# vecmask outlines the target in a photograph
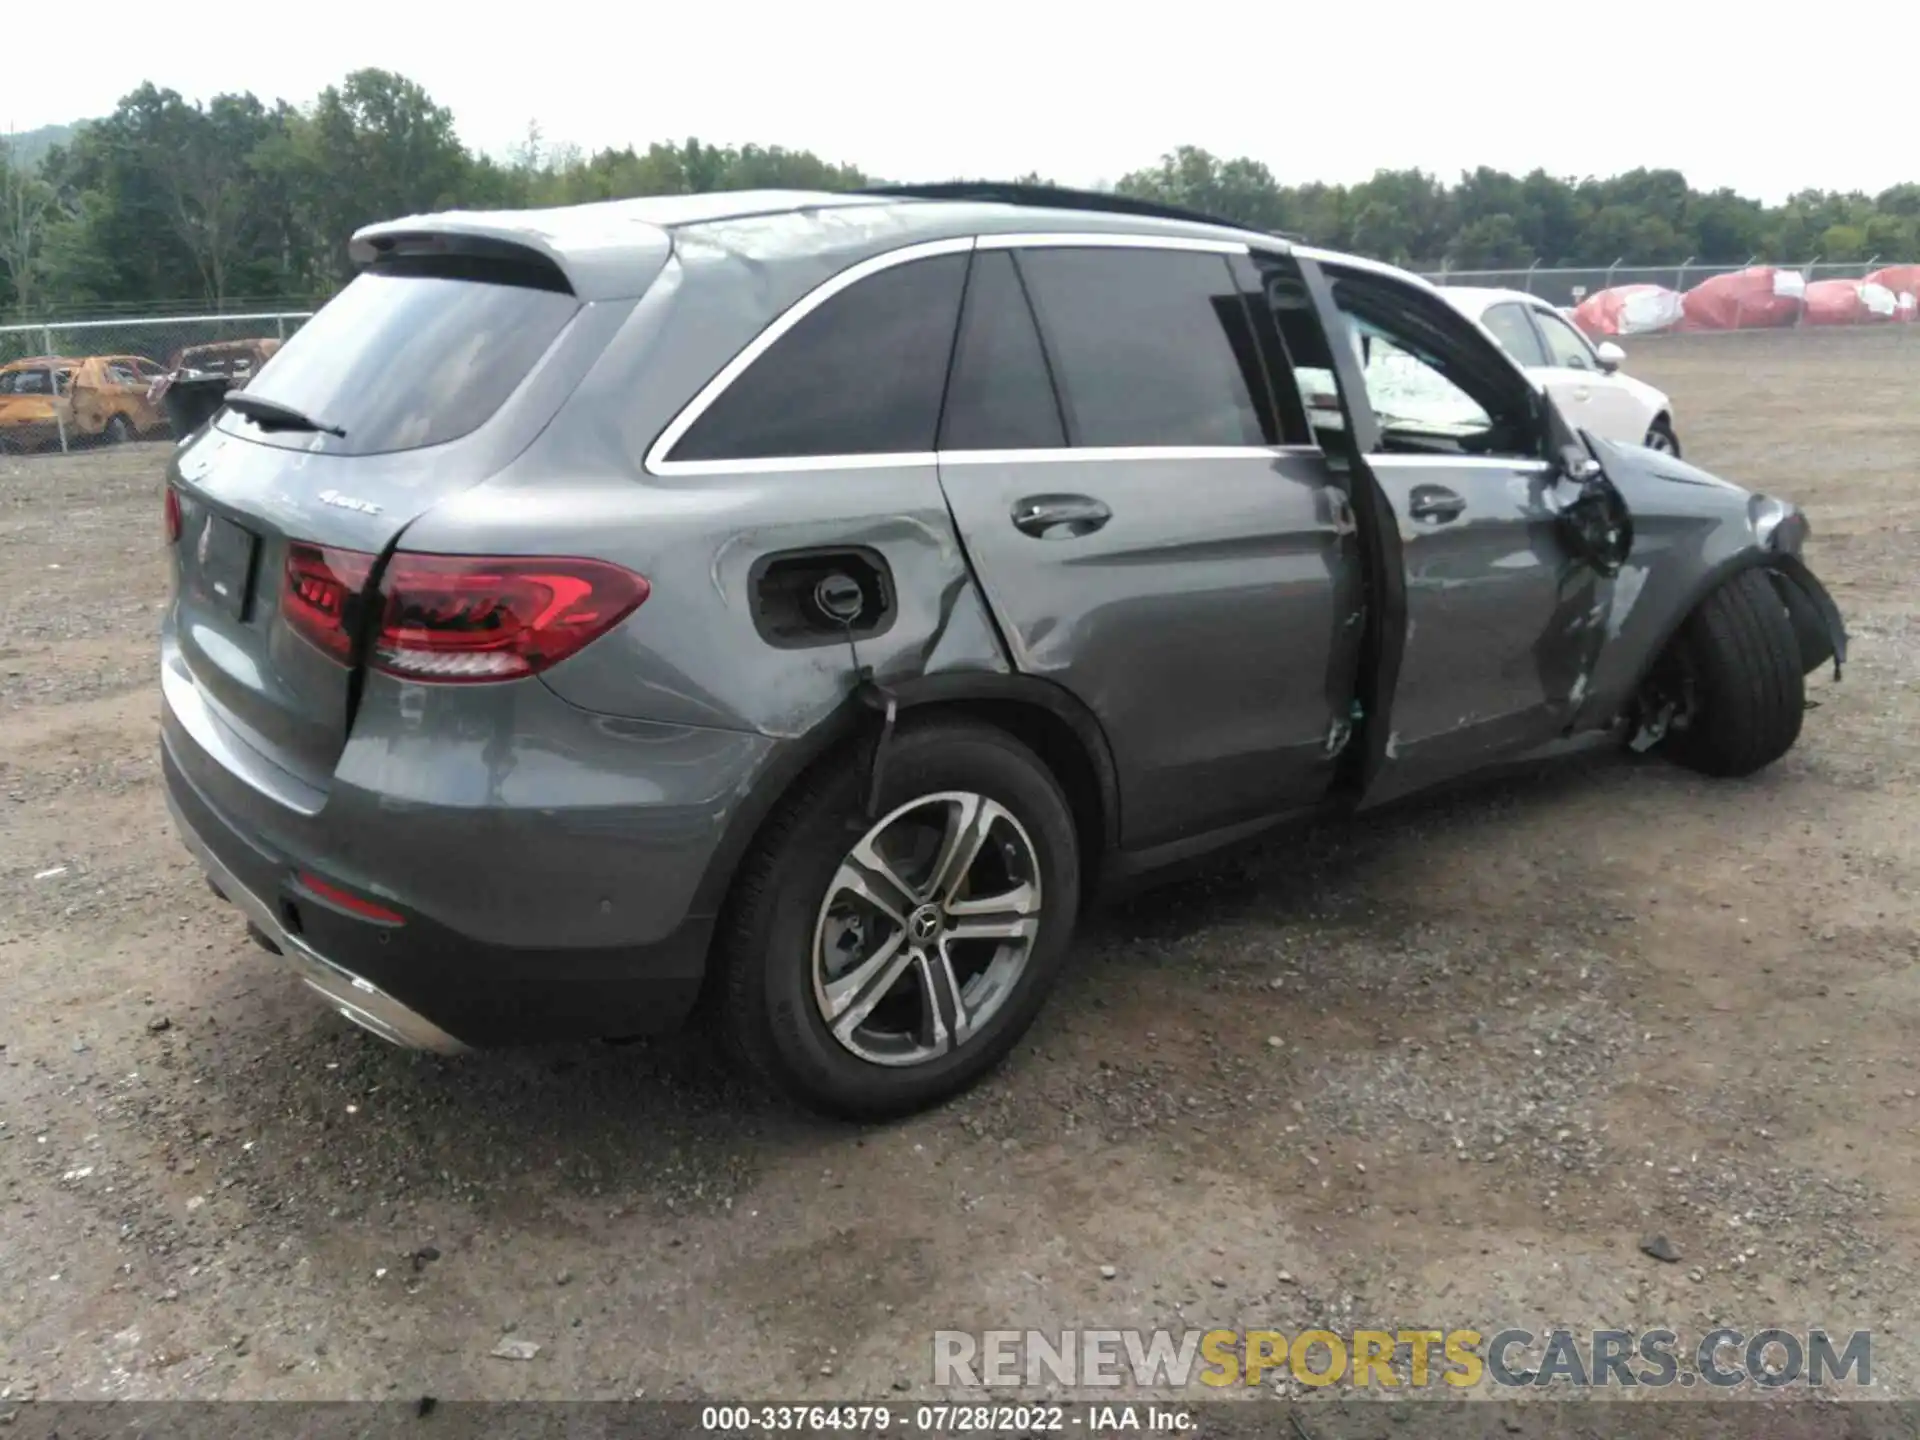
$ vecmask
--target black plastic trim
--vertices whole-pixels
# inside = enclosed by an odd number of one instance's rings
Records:
[[[1301,243],[1304,237],[1280,232],[1264,232],[1245,224],[1207,213],[1115,193],[1088,191],[1047,185],[1012,182],[956,181],[867,187],[852,193],[880,197],[950,201],[965,201],[1125,215],[1190,222],[1254,234],[1270,234],[1279,239]]]

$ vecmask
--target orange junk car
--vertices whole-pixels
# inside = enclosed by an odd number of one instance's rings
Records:
[[[73,421],[71,397],[72,380],[80,362],[69,358],[44,356],[24,359],[0,365],[0,450],[21,452],[59,445],[62,425],[66,425],[71,442]]]
[[[160,405],[148,396],[152,387],[166,372],[159,364],[142,356],[94,356],[79,362],[72,388],[73,427],[82,442],[101,441],[117,443],[165,432],[168,424]]]

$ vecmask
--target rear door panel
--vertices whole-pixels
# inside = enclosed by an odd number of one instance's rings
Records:
[[[1154,249],[1075,250],[1067,243],[1008,257],[987,247],[977,254],[941,441],[941,481],[969,557],[1018,670],[1055,681],[1088,705],[1104,727],[1120,774],[1123,844],[1140,849],[1319,802],[1331,787],[1358,635],[1351,621],[1360,604],[1353,524],[1325,457],[1313,444],[1284,444],[1240,289],[1247,281],[1220,255]],[[990,354],[995,386],[973,384],[973,347]],[[1032,379],[1010,384],[1025,364]]]
[[[942,457],[941,478],[954,516],[1017,669],[1055,681],[1084,701],[1105,726],[1122,777],[1125,842],[1135,848],[1320,800],[1331,782],[1333,759],[1328,743],[1333,714],[1326,687],[1355,597],[1350,518],[1319,454],[1252,451],[1244,455],[1146,456],[1114,459]],[[1060,494],[1087,495],[1113,515],[1096,533],[1038,538],[1017,528],[1013,518],[1025,501]]]

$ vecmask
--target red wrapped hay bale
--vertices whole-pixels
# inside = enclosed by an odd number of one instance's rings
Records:
[[[1649,284],[1630,284],[1601,290],[1585,298],[1575,309],[1573,320],[1588,336],[1628,336],[1674,329],[1684,317],[1683,296],[1672,290]]]

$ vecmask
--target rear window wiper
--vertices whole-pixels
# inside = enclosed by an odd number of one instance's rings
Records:
[[[226,407],[253,421],[264,430],[304,430],[327,434],[344,439],[347,432],[342,428],[317,420],[290,406],[247,391],[232,390],[223,397]]]

